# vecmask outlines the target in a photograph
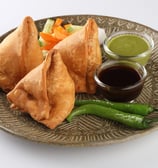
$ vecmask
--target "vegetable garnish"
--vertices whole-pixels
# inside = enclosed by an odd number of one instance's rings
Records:
[[[42,50],[50,50],[52,48],[59,42],[68,36],[77,31],[81,29],[83,27],[78,25],[67,24],[63,25],[63,19],[59,18],[58,17],[55,21],[51,19],[47,19],[47,20],[42,31],[43,32],[40,32],[39,42]]]

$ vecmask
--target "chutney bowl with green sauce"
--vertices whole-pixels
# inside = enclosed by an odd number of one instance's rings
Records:
[[[140,64],[145,66],[148,62],[152,53],[152,51],[154,48],[154,42],[151,36],[147,35],[149,34],[133,31],[120,31],[112,34],[104,41],[103,46],[104,49],[107,57],[110,59],[125,60],[137,62]]]

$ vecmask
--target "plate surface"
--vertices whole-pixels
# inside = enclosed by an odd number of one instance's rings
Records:
[[[103,119],[93,116],[81,116],[77,117],[70,123],[64,122],[54,130],[51,130],[33,120],[30,116],[19,111],[14,111],[9,108],[9,104],[7,100],[4,92],[0,91],[0,128],[13,134],[33,141],[51,144],[82,146],[104,145],[126,141],[130,139],[144,135],[158,129],[158,125],[146,130],[136,130],[128,128],[122,125],[115,122],[109,120]],[[84,25],[89,17],[94,18],[100,28],[104,28],[107,36],[116,31],[123,30],[135,30],[139,32],[145,32],[152,36],[155,43],[155,47],[150,60],[146,67],[147,67],[148,74],[143,90],[141,94],[136,100],[138,102],[149,104],[155,107],[158,105],[158,54],[158,32],[146,26],[130,21],[118,18],[110,17],[106,16],[90,15],[72,15],[68,16],[59,16],[67,22],[80,25]],[[42,19],[35,22],[39,31],[41,31],[44,25],[47,18],[46,19]],[[75,97],[79,99],[86,98],[97,98],[95,95],[79,94]],[[9,34],[12,30],[11,30],[0,37],[0,42]],[[51,17],[54,19],[57,17]]]

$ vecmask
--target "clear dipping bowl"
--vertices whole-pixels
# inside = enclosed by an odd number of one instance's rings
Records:
[[[103,46],[103,47],[108,58],[113,59],[123,59],[137,62],[143,65],[146,65],[148,62],[151,55],[152,51],[154,47],[154,42],[152,38],[147,34],[134,31],[120,31],[115,33],[114,33],[104,41]]]
[[[122,102],[129,102],[133,100],[138,97],[142,90],[146,76],[147,76],[147,72],[145,67],[135,62],[128,61],[124,60],[110,60],[112,61],[107,61],[103,63],[100,67],[98,67],[95,73],[94,77],[97,87],[97,93],[102,95],[107,99],[111,101]]]

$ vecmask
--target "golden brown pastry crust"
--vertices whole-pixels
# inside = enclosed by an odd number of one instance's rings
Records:
[[[57,45],[53,48],[58,50],[61,54],[64,62],[67,67],[70,74],[70,75],[74,81],[75,85],[75,89],[78,94],[78,92],[95,93],[96,89],[96,86],[94,80],[94,73],[96,69],[101,63],[102,61],[100,47],[98,37],[98,27],[94,19],[89,18],[87,22],[84,27],[80,30],[69,36],[57,44]]]
[[[42,52],[38,43],[38,33],[35,25],[34,22],[31,17],[27,16],[28,17],[25,17],[23,21],[19,27],[5,38],[0,44],[0,88],[1,88],[6,91],[13,89],[17,82],[25,75],[31,70],[42,62],[43,60]]]
[[[29,113],[35,120],[44,124],[48,127],[52,129],[58,125],[62,123],[71,111],[74,105],[75,97],[75,88],[74,83],[68,72],[66,67],[62,60],[61,55],[52,49],[49,53],[44,62],[27,74],[16,86],[12,91],[7,94],[8,99],[12,104],[11,106],[14,108],[18,108],[24,111]]]

